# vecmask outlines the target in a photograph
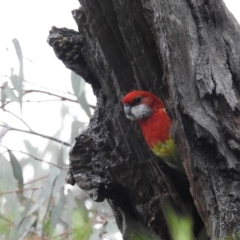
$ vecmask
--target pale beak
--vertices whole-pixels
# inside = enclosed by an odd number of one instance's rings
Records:
[[[130,114],[131,108],[132,107],[128,104],[124,104],[124,109],[125,115],[129,118],[131,118]]]

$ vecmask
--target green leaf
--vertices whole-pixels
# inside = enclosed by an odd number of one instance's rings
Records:
[[[78,97],[78,101],[83,109],[85,111],[89,118],[91,117],[91,113],[90,108],[85,96],[85,95],[84,91],[81,95],[81,96]]]
[[[73,121],[71,127],[71,145],[75,140],[75,139],[79,134],[79,129],[84,129],[85,126],[86,128],[86,123],[78,121]]]
[[[36,214],[31,215],[26,217],[25,216],[29,211],[31,207],[32,207],[34,203],[32,199],[27,199],[29,200],[23,203],[25,204],[20,207],[22,208],[24,206],[25,208],[20,219],[14,219],[14,222],[11,233],[10,234],[9,239],[15,240],[22,239],[28,234],[31,229],[32,226],[36,225],[38,215]]]
[[[2,105],[4,103],[7,97],[5,91],[4,93],[4,89],[8,86],[8,82],[7,81],[3,83],[1,90],[1,97]]]
[[[24,183],[23,176],[22,168],[21,166],[14,154],[10,151],[8,151],[10,159],[10,161],[13,171],[14,178],[18,181],[18,185],[19,189],[22,189],[23,187],[23,181]]]
[[[65,200],[65,196],[63,190],[64,190],[63,187],[60,193],[60,196],[59,201],[53,208],[51,212],[50,218],[49,235],[48,237],[51,239],[52,236],[61,216],[62,211],[63,211]]]
[[[37,218],[37,216],[36,215],[33,215],[29,216],[25,218],[24,219],[21,224],[19,228],[17,228],[12,231],[10,237],[8,238],[13,240],[17,239],[15,240],[21,239],[25,239],[23,238],[27,236],[26,235],[31,231],[31,228],[34,224]]]
[[[65,116],[69,114],[69,106],[67,106],[63,103],[65,102],[63,102],[61,110],[61,114],[62,124],[63,125],[64,120]]]
[[[13,101],[18,102],[19,101],[18,97],[17,97],[12,89],[6,84],[6,85],[3,90],[5,95],[6,96],[8,96],[6,97]]]
[[[59,193],[60,190],[65,184],[66,171],[62,169],[57,169],[61,172],[58,175],[54,184],[53,192],[53,196],[54,196]]]
[[[30,209],[26,216],[28,216],[34,213],[35,212],[42,206],[46,199],[48,199],[50,197],[52,190],[52,189],[54,186],[55,181],[60,172],[58,168],[54,167],[51,167],[49,176],[46,181],[38,199],[35,203]]]
[[[6,201],[6,202],[5,206],[1,206],[1,207],[4,212],[4,216],[11,221],[15,223],[16,222],[20,221],[21,217],[21,215],[19,209],[20,206],[19,201],[15,192],[14,193],[15,187],[15,182],[11,165],[9,161],[2,155],[0,155],[0,191],[2,192],[9,191],[13,193],[11,193],[3,195]],[[15,224],[14,223],[11,229],[11,234],[16,234],[16,228],[17,228]],[[10,237],[8,238],[5,239],[15,239]]]
[[[42,229],[43,230],[42,235],[43,233],[42,238],[43,240],[46,233],[47,234],[48,234],[50,230],[50,219],[49,218],[45,221],[44,221]]]
[[[23,59],[22,50],[18,40],[17,40],[15,37],[12,41],[14,45],[16,52],[18,58],[20,63],[24,60]]]
[[[21,47],[19,42],[15,37],[12,41],[14,45],[19,62],[20,66],[19,67],[19,75],[17,76],[18,78],[18,87],[15,89],[18,91],[19,95],[19,100],[18,102],[20,103],[20,107],[22,110],[22,99],[23,91],[22,87],[23,89],[23,85],[22,83],[24,78],[23,69],[23,56]]]
[[[92,233],[92,229],[91,224],[87,221],[85,221],[85,217],[83,217],[82,213],[82,209],[77,208],[73,213],[73,227],[74,231],[72,235],[72,239],[75,240],[80,240],[78,239],[84,240],[88,240],[90,236]]]
[[[1,218],[0,219],[0,236],[3,236],[2,240],[3,239],[10,239],[9,236],[10,229],[9,226],[9,222]]]
[[[47,206],[48,204],[47,211],[44,217],[45,226],[42,230],[42,237],[43,239],[46,234],[52,234],[51,225],[50,227],[51,222],[49,217],[51,212],[49,212],[52,207],[52,204],[51,204],[54,198],[56,198],[56,195],[59,196],[60,188],[63,188],[65,181],[64,183],[65,173],[63,176],[63,171],[60,172],[55,180],[49,196]],[[46,220],[47,218],[47,222]]]
[[[189,216],[185,215],[180,215],[176,213],[171,205],[166,205],[163,210],[165,217],[167,221],[168,228],[173,240],[194,240],[193,227],[192,219]]]
[[[71,80],[72,86],[74,93],[77,98],[80,97],[83,92],[85,84],[85,81],[80,76],[76,74],[72,71],[71,72]]]
[[[0,191],[2,192],[10,190],[13,190],[15,187],[15,182],[11,165],[9,161],[1,154],[0,157]]]
[[[12,84],[14,88],[15,89],[16,89],[19,94],[19,97],[22,93],[22,81],[20,80],[18,75],[11,73],[10,79]]]
[[[71,232],[72,222],[72,218],[74,206],[74,198],[71,190],[68,190],[66,206],[66,221],[68,224],[68,232]]]
[[[81,220],[83,224],[84,222],[84,224],[89,222],[89,216],[88,218],[89,212],[90,211],[86,208],[85,203],[83,199],[78,199],[76,200],[78,212],[79,210],[81,214]],[[98,202],[97,205],[99,205]]]
[[[57,165],[62,166],[64,165],[65,156],[64,153],[64,148],[62,144],[60,150],[58,149]]]
[[[16,228],[18,232],[14,234],[11,235],[16,237],[10,239],[18,239],[19,235],[24,234],[23,230],[24,230],[23,226],[29,226],[34,224],[34,222],[32,218],[38,210],[42,207],[46,200],[50,198],[52,194],[52,189],[54,188],[54,184],[59,173],[59,172],[58,168],[54,167],[51,167],[49,176],[46,181],[42,190],[37,200],[33,205],[29,205],[26,210],[29,210],[24,212],[23,216],[21,220],[17,221],[17,226],[14,226],[15,230]],[[40,213],[36,214],[38,216],[39,214]]]
[[[28,140],[24,140],[24,144],[27,149],[27,152],[33,155],[34,156],[38,156],[39,154],[39,148],[38,147],[34,147],[30,141]]]
[[[34,178],[36,178],[36,179],[44,175],[45,174],[47,174],[49,170],[47,169],[43,169],[42,167],[42,163],[38,161],[36,161],[33,157],[29,156],[24,156],[26,157],[22,160],[21,164],[23,167],[26,166],[27,162],[28,164],[29,162],[34,169]],[[38,153],[40,152],[39,148],[36,147],[31,144],[33,143],[28,140],[24,140],[24,144],[27,150],[27,152],[33,156],[39,156],[41,155],[44,159],[44,155],[43,157],[42,154]],[[39,183],[35,182],[37,183],[34,183],[34,186],[39,186],[40,182]],[[47,152],[46,148],[45,151],[46,152]],[[48,141],[51,142],[53,141]],[[41,168],[41,172],[40,170]]]
[[[76,74],[72,71],[71,74],[71,78],[72,86],[74,93],[78,100],[78,101],[83,109],[85,111],[89,118],[91,117],[91,113],[90,111],[89,104],[87,102],[84,91],[85,83],[84,79],[80,77],[80,76]]]

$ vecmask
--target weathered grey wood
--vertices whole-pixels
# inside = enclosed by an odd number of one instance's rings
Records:
[[[184,182],[178,186],[174,182],[174,174],[163,166],[163,170],[145,144],[137,125],[125,118],[120,101],[124,94],[134,89],[142,89],[153,92],[162,98],[173,121],[172,133],[178,148],[190,185],[195,204],[207,228],[209,236],[213,239],[225,238],[240,239],[240,176],[239,172],[240,154],[239,100],[240,60],[240,26],[226,8],[222,0],[131,0],[127,1],[121,0],[80,0],[82,7],[72,12],[79,29],[79,33],[72,30],[52,28],[48,41],[57,55],[67,67],[73,70],[91,84],[97,97],[97,107],[88,129],[78,137],[70,155],[70,168],[67,181],[72,184],[76,183],[96,201],[103,201],[106,197],[113,208],[119,228],[123,232],[125,239],[129,239],[140,229],[144,229],[142,233],[150,238],[169,239],[161,206],[170,201],[176,209],[184,210],[181,193],[187,186]]]

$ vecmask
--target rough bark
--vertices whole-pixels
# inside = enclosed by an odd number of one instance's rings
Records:
[[[159,163],[148,149],[137,126],[125,118],[120,101],[124,94],[134,89],[141,89],[153,92],[163,100],[173,121],[172,132],[190,184],[190,189],[197,209],[207,229],[208,235],[213,239],[240,239],[240,158],[239,98],[240,62],[240,29],[239,25],[221,0],[107,0],[102,1],[92,0],[80,0],[81,8],[72,12],[80,31],[54,28],[50,31],[48,42],[53,47],[57,57],[61,59],[67,67],[73,70],[91,84],[97,97],[97,107],[88,129],[77,138],[70,155],[70,166],[67,181],[72,184],[76,183],[96,201],[102,201],[106,198],[112,206],[119,227],[126,240],[139,233],[155,239],[170,239],[161,207],[167,202],[171,202],[175,209],[183,211],[185,203],[182,193],[183,189],[174,183],[174,173]]]

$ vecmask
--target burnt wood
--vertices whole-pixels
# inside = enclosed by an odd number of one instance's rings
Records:
[[[96,201],[108,200],[115,214],[118,226],[126,240],[138,235],[144,236],[148,239],[170,239],[162,209],[166,203],[171,203],[175,210],[183,212],[189,200],[194,202],[211,239],[239,239],[240,235],[240,124],[239,86],[240,74],[240,26],[221,0],[103,0],[80,0],[81,7],[73,12],[79,31],[53,27],[48,39],[58,58],[69,68],[84,78],[86,82],[90,83],[97,98],[97,107],[87,130],[78,137],[70,153],[70,164],[67,180],[68,184],[76,184],[84,190]],[[125,118],[120,99],[132,89],[140,89],[152,92],[162,99],[173,122],[172,135],[177,146],[189,183],[165,166],[150,152],[144,141],[137,125]],[[189,185],[193,199],[185,192]]]

